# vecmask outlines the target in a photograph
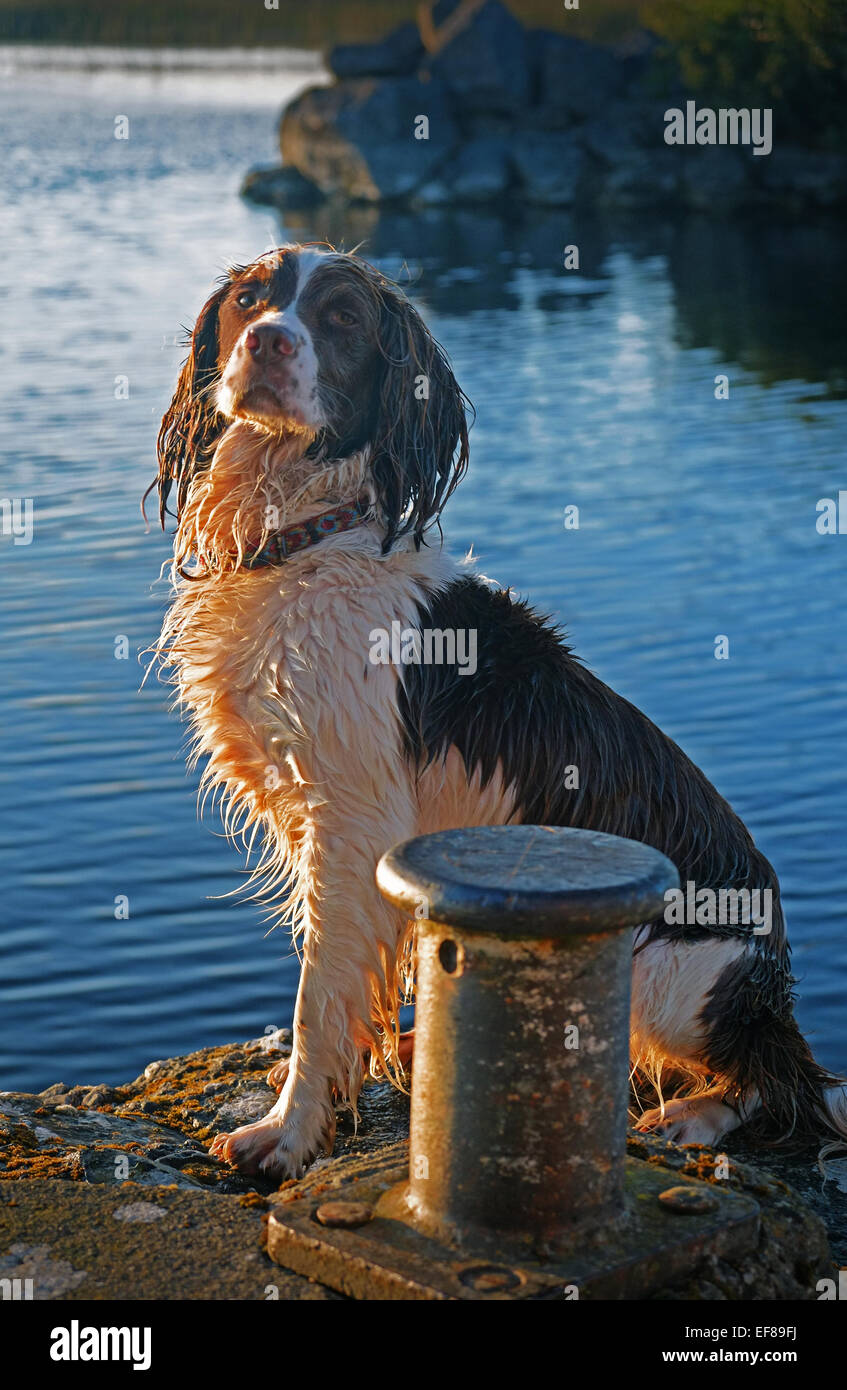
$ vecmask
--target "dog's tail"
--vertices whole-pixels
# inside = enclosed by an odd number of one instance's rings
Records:
[[[817,1062],[793,1015],[794,991],[787,950],[772,952],[760,943],[725,969],[702,1016],[709,1027],[708,1061],[715,1073],[730,1080],[730,1099],[743,1112],[754,1098],[759,1102],[749,1118],[748,1129],[764,1145],[797,1147],[830,1139],[829,1147],[847,1145],[847,1081],[831,1073]]]
[[[819,1152],[819,1159],[839,1153],[847,1155],[847,1079],[836,1076],[820,1066],[815,1060],[804,1041],[807,1053],[806,1065],[801,1069],[801,1113],[808,1117],[800,1127],[800,1138],[810,1139],[822,1145]]]

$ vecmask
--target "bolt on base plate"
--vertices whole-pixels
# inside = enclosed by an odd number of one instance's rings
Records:
[[[397,1147],[384,1159],[375,1159],[357,1178],[323,1194],[290,1192],[271,1212],[268,1225],[268,1253],[274,1262],[359,1300],[602,1299],[639,1299],[688,1275],[708,1256],[736,1256],[756,1246],[760,1211],[754,1199],[723,1187],[673,1175],[639,1159],[625,1160],[625,1220],[603,1234],[602,1244],[593,1246],[575,1236],[572,1249],[538,1262],[503,1239],[493,1252],[490,1240],[477,1250],[470,1241],[459,1248],[429,1238],[405,1220],[389,1219],[376,1208],[382,1196],[408,1182],[408,1163],[398,1163]]]

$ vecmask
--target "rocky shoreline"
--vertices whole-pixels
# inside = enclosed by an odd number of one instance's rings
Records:
[[[339,46],[326,56],[333,83],[307,89],[284,110],[280,126],[281,165],[250,171],[241,191],[255,201],[297,211],[325,203],[430,209],[461,207],[565,207],[634,208],[661,205],[724,212],[751,206],[777,206],[796,211],[837,207],[847,202],[847,158],[842,153],[806,149],[776,125],[773,152],[757,156],[752,145],[666,145],[665,112],[692,99],[654,37],[645,31],[615,50],[547,30],[525,28],[498,0],[486,0],[443,47],[428,51],[415,24],[403,24],[380,43]],[[455,0],[441,0],[435,15],[442,23],[456,7]]]
[[[32,1279],[35,1299],[335,1299],[340,1295],[273,1265],[264,1249],[264,1226],[270,1207],[299,1195],[344,1188],[364,1157],[403,1145],[408,1133],[408,1099],[384,1084],[364,1087],[358,1133],[342,1111],[334,1157],[317,1161],[299,1183],[273,1184],[241,1175],[208,1155],[214,1133],[264,1115],[275,1096],[264,1080],[270,1064],[289,1051],[290,1035],[282,1030],[265,1037],[150,1063],[138,1078],[121,1086],[55,1084],[38,1094],[0,1093],[0,1279]],[[734,1260],[708,1260],[686,1284],[663,1289],[655,1298],[724,1300],[817,1299],[817,1281],[834,1277],[837,1262],[847,1263],[847,1159],[834,1160],[825,1183],[813,1152],[795,1157],[750,1151],[741,1138],[728,1145],[730,1184],[755,1196],[762,1210],[761,1235],[756,1253]],[[715,1182],[715,1156],[701,1147],[681,1148],[632,1134],[629,1153],[672,1171]]]

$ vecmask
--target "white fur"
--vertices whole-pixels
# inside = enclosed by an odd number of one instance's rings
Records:
[[[704,1060],[706,1031],[701,1014],[722,972],[746,952],[746,943],[738,939],[712,940],[690,943],[657,938],[635,954],[633,963],[630,1048],[632,1067],[645,1073],[660,1096],[660,1105],[640,1115],[635,1125],[640,1130],[653,1130],[678,1143],[714,1144],[752,1115],[759,1104],[757,1095],[745,1096],[737,1109],[723,1102],[725,1085],[704,1089],[708,1063]],[[690,1074],[695,1093],[665,1101],[662,1095],[662,1073],[665,1068]]]
[[[410,925],[379,895],[373,872],[382,853],[400,840],[450,827],[505,823],[519,819],[515,792],[496,771],[484,788],[455,747],[420,773],[406,756],[398,700],[398,669],[370,661],[372,631],[417,627],[420,607],[461,573],[434,542],[418,551],[407,538],[384,555],[369,448],[342,460],[307,458],[307,450],[326,426],[316,345],[303,317],[303,296],[315,271],[337,256],[333,251],[289,247],[297,278],[291,303],[255,317],[229,353],[217,391],[216,407],[234,422],[221,437],[209,466],[196,467],[181,513],[174,553],[175,598],[158,645],[193,725],[195,756],[207,758],[200,789],[222,800],[226,828],[261,840],[264,852],[254,871],[275,922],[289,921],[302,936],[303,962],[295,1013],[293,1051],[268,1074],[282,1094],[264,1120],[216,1139],[212,1149],[249,1170],[290,1178],[333,1140],[335,1097],[355,1108],[368,1052],[373,1072],[401,1073],[409,1051],[396,1020],[400,990],[408,981]],[[631,1047],[632,1065],[652,1078],[662,1103],[640,1119],[640,1128],[658,1128],[682,1142],[714,1142],[757,1109],[758,1096],[742,1096],[735,1110],[722,1100],[729,1080],[708,1076],[708,1037],[702,1014],[722,973],[748,949],[743,940],[657,941],[636,952],[633,971]],[[370,522],[294,555],[279,567],[246,571],[242,562],[277,530],[354,500],[370,505]],[[847,1132],[847,1084],[827,1087],[820,1111],[840,1134]],[[286,331],[294,350],[280,354],[247,347],[247,334],[263,327]],[[688,1073],[697,1093],[661,1100],[663,1067]],[[169,415],[165,435],[182,441],[181,424]],[[226,343],[239,331],[228,311]],[[270,415],[260,391],[271,391]],[[182,577],[193,562],[197,578]],[[267,253],[276,267],[281,251]]]
[[[197,756],[208,758],[201,786],[223,800],[227,829],[264,837],[264,853],[255,870],[274,921],[290,921],[302,935],[302,963],[291,1059],[272,1070],[282,1093],[265,1119],[217,1138],[212,1150],[245,1168],[281,1179],[297,1175],[315,1155],[333,1144],[335,1095],[355,1108],[368,1051],[373,1072],[401,1070],[397,1011],[411,927],[375,888],[375,864],[398,841],[440,829],[515,820],[515,793],[496,775],[483,790],[476,772],[469,780],[457,749],[419,775],[404,754],[397,695],[398,669],[369,661],[372,629],[415,626],[419,607],[462,572],[435,544],[416,550],[411,540],[399,542],[384,556],[377,522],[334,536],[289,558],[283,565],[250,572],[238,568],[239,557],[271,504],[283,526],[370,491],[368,452],[314,470],[297,439],[274,439],[241,421],[226,430],[208,470],[197,476],[181,518],[174,552],[180,565],[195,556],[203,578],[175,577],[176,596],[163,630],[159,653],[174,667],[179,700],[190,712]],[[689,944],[656,940],[636,955],[633,974],[632,1056],[660,1085],[664,1061],[702,1075],[704,1034],[701,1012],[718,977],[746,948],[734,940]],[[676,1134],[719,1138],[737,1118],[714,1091],[642,1117],[642,1127],[674,1122]]]
[[[692,1096],[675,1098],[652,1110],[643,1113],[636,1124],[637,1130],[654,1132],[679,1145],[700,1144],[711,1147],[718,1143],[730,1132],[752,1116],[758,1106],[758,1095],[754,1093],[747,1097],[738,1108],[734,1108],[723,1101],[723,1087],[715,1087]]]
[[[363,1051],[388,1062],[396,1058],[398,982],[408,925],[375,888],[377,859],[393,844],[440,825],[433,782],[439,775],[445,791],[441,826],[455,824],[456,814],[500,822],[508,817],[513,800],[494,788],[481,804],[477,795],[462,799],[455,760],[425,781],[423,814],[419,790],[402,750],[395,667],[369,663],[370,631],[397,619],[405,628],[417,620],[417,605],[456,576],[456,565],[437,548],[400,545],[384,557],[378,527],[365,525],[291,557],[283,566],[250,573],[233,569],[199,581],[181,580],[163,635],[163,648],[176,666],[179,698],[192,713],[197,755],[209,756],[203,781],[223,792],[230,824],[264,829],[268,849],[262,865],[274,917],[291,919],[303,935],[303,963],[295,1013],[293,1050],[280,1098],[264,1120],[217,1139],[215,1150],[243,1167],[292,1177],[334,1137],[333,1091],[354,1105],[363,1079]],[[267,441],[244,439],[244,426],[235,426],[216,454],[208,480],[196,490],[200,508],[205,488],[215,491],[215,467],[237,448],[267,449]],[[303,501],[286,520],[321,508]],[[190,505],[181,526],[193,535]]]
[[[231,353],[217,390],[217,406],[222,413],[230,417],[235,415],[245,369],[245,341],[247,334],[265,327],[283,329],[291,335],[296,345],[292,354],[285,359],[285,371],[290,383],[285,390],[284,403],[290,414],[289,418],[305,429],[317,430],[327,424],[318,393],[318,362],[311,336],[308,330],[290,309],[282,313],[269,312],[254,320],[246,327],[234,351]]]
[[[702,1055],[705,1033],[701,1013],[721,973],[745,953],[746,943],[740,939],[710,940],[688,943],[658,938],[636,953],[633,964],[631,1017],[631,1049],[637,1065],[650,1067],[653,1058],[688,1069],[703,1069],[698,1060]]]
[[[297,278],[295,296],[291,304],[281,311],[269,311],[249,323],[228,359],[217,389],[216,397],[218,409],[230,418],[234,417],[245,374],[252,375],[252,365],[244,347],[247,334],[265,327],[284,329],[294,340],[296,350],[285,359],[285,375],[289,383],[286,388],[284,403],[290,413],[289,420],[306,430],[316,431],[328,424],[319,393],[319,363],[311,334],[300,316],[299,307],[305,288],[316,269],[334,258],[332,252],[316,251],[300,251],[296,258]]]

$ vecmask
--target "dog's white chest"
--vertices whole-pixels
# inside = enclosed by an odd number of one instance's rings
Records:
[[[271,792],[282,783],[308,785],[315,743],[331,744],[340,762],[351,741],[373,747],[399,743],[395,668],[371,662],[372,630],[390,627],[392,620],[413,624],[422,594],[420,557],[401,553],[386,560],[356,537],[356,545],[322,547],[279,568],[238,574],[219,582],[188,585],[180,590],[169,620],[181,701],[192,711],[198,750],[209,757],[208,776],[252,795]]]

